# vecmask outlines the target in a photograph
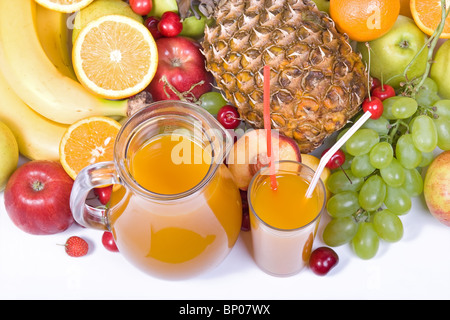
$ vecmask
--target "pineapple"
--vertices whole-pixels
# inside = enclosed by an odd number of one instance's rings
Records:
[[[282,134],[294,138],[298,143],[302,153],[309,153],[321,145],[326,138],[341,128],[360,110],[360,106],[368,91],[368,74],[359,54],[354,52],[347,36],[339,33],[330,17],[325,13],[318,10],[314,2],[307,0],[200,0],[199,9],[206,15],[211,14],[216,23],[206,29],[202,44],[207,63],[207,69],[214,75],[217,86],[224,94],[228,101],[238,107],[241,117],[255,128],[263,128],[263,73],[264,65],[269,65],[271,69],[271,121],[273,129],[278,129]]]

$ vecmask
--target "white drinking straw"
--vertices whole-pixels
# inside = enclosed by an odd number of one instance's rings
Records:
[[[330,159],[335,153],[354,133],[370,118],[372,114],[368,110],[333,146],[328,150],[324,156],[322,156],[317,169],[309,186],[306,193],[306,198],[311,198],[313,191],[315,188],[326,165]]]

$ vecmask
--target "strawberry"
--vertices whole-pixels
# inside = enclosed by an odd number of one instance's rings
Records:
[[[65,250],[68,255],[72,257],[80,257],[86,255],[89,247],[87,242],[83,239],[77,236],[73,236],[68,238],[64,246],[65,246]]]

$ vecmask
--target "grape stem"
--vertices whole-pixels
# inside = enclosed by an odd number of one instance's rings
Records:
[[[400,125],[403,125],[406,129],[406,131],[409,131],[409,124],[400,119],[397,119],[391,126],[387,141],[388,142],[391,144],[395,143],[394,142],[394,138],[398,130]]]
[[[407,84],[412,85],[408,81],[407,76],[407,72],[411,66],[412,66],[419,56],[427,46],[429,48],[426,69],[420,80],[418,84],[412,86],[413,88],[411,94],[413,98],[417,92],[424,83],[427,78],[433,62],[433,54],[437,44],[445,26],[446,19],[450,12],[446,7],[446,0],[440,0],[441,4],[442,10],[441,20],[438,26],[432,35],[421,49],[415,56],[407,66],[404,71],[403,75],[407,80]]]
[[[368,222],[370,219],[370,213],[362,208],[359,208],[353,215],[354,220],[358,223],[361,222]]]
[[[168,87],[179,99],[179,100],[184,101],[195,103],[197,102],[197,100],[195,96],[192,92],[193,89],[197,86],[203,85],[205,82],[202,80],[199,82],[192,85],[189,90],[185,92],[181,92],[179,91],[170,83],[165,75],[163,75],[160,80],[160,81],[164,83],[163,89],[165,94],[166,94],[167,98],[171,97],[166,88]]]

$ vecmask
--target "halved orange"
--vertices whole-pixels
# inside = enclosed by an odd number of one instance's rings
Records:
[[[158,63],[158,53],[155,41],[150,32],[144,25],[129,17],[118,15],[107,15],[90,22],[80,32],[73,46],[73,64],[78,80],[87,88],[97,95],[107,99],[121,99],[130,97],[142,91],[148,86],[155,75]]]
[[[61,12],[70,13],[76,12],[77,11],[85,7],[95,0],[35,0],[36,2],[45,7],[49,9]]]
[[[61,140],[59,152],[61,164],[69,176],[75,179],[79,172],[85,167],[92,164],[104,161],[113,161],[113,156],[115,139],[121,127],[120,123],[111,118],[102,116],[93,116],[78,121],[70,125]]]
[[[410,5],[411,13],[416,24],[425,34],[431,36],[437,28],[442,18],[442,8],[440,0],[411,0]],[[444,29],[440,37],[446,39],[450,38],[450,14],[446,19]],[[450,3],[447,0],[447,10]]]

